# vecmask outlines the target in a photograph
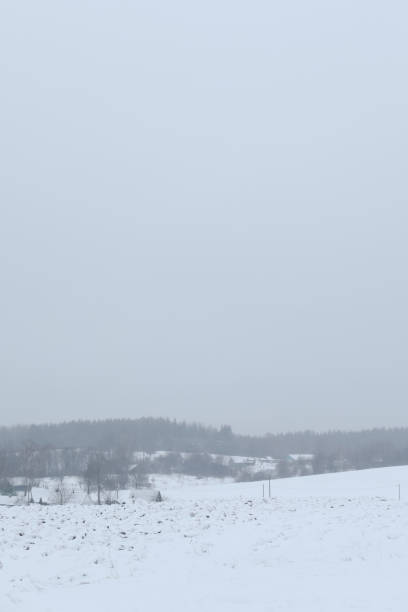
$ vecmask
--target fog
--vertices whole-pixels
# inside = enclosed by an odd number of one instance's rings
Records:
[[[0,281],[0,424],[52,421],[81,418],[160,416],[216,424],[230,423],[236,431],[249,432],[406,425],[407,386],[407,171],[408,103],[406,25],[408,10],[403,2],[362,1],[222,2],[39,1],[3,2],[0,8]]]

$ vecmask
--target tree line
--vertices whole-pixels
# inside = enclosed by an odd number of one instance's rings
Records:
[[[375,429],[355,432],[333,431],[321,433],[309,431],[259,436],[247,436],[234,433],[229,425],[217,428],[165,419],[142,418],[95,421],[74,421],[65,423],[8,427],[0,427],[0,478],[14,476],[53,477],[61,475],[84,475],[93,457],[103,457],[106,473],[119,473],[132,468],[134,454],[137,450],[148,455],[157,451],[173,451],[167,457],[141,462],[144,470],[189,473],[201,476],[209,475],[220,476],[232,475],[234,468],[214,459],[212,455],[233,455],[253,457],[272,457],[279,461],[280,475],[294,475],[293,464],[286,461],[291,453],[313,455],[312,470],[316,473],[384,466],[408,464],[408,428]],[[182,457],[181,453],[187,453],[189,457]]]

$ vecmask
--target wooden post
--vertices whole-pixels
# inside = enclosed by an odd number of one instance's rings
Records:
[[[268,482],[269,488],[269,499],[271,496],[271,480],[269,477],[269,484]]]

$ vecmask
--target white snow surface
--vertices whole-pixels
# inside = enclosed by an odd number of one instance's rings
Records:
[[[408,593],[405,577],[408,564],[408,501],[408,467],[400,467],[271,481],[271,498],[268,483],[182,485],[162,490],[165,502],[157,503],[140,500],[125,505],[103,506],[81,505],[0,507],[0,612],[78,612],[96,610],[100,612],[178,611],[217,612],[319,612],[399,612],[407,609]],[[401,500],[398,500],[398,485],[401,485]]]

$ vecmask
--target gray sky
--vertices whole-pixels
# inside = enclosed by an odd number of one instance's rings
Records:
[[[215,424],[230,423],[238,431],[260,432],[313,428],[356,428],[379,425],[408,425],[407,328],[407,233],[408,51],[406,2],[400,1],[186,1],[0,1],[0,283],[0,424],[80,418],[157,415]]]

